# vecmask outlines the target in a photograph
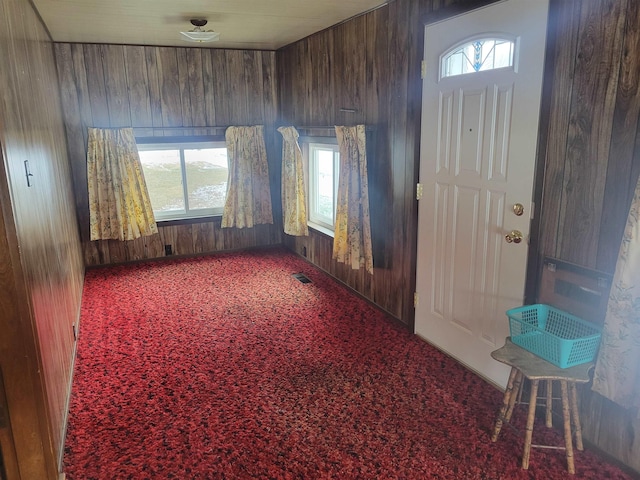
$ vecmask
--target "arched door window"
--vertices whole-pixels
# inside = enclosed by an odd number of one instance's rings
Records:
[[[478,38],[455,46],[441,56],[441,65],[440,78],[444,78],[454,76],[502,68],[514,68],[515,45],[515,41],[507,38],[485,37],[487,38]]]

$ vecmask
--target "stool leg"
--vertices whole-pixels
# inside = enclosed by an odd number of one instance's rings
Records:
[[[553,380],[546,380],[546,427],[551,428],[553,427],[552,420],[552,409],[553,387]]]
[[[560,381],[561,386],[562,408],[563,412],[564,434],[568,471],[570,475],[575,473],[572,441],[571,424],[569,403],[567,381],[565,380]]]
[[[581,425],[579,415],[579,411],[577,401],[577,393],[576,386],[575,382],[569,382],[569,390],[571,406],[571,410],[573,421],[575,428],[576,443],[576,447],[580,452],[584,449],[583,445],[582,436]]]
[[[507,411],[511,397],[514,397],[513,393],[514,382],[519,372],[516,368],[512,368],[509,377],[506,389],[504,395],[503,399],[503,403],[501,407],[495,422],[494,430],[491,438],[492,442],[496,442],[504,421],[505,419],[505,412]]]
[[[522,393],[523,375],[520,371],[517,371],[513,386],[513,391],[510,398],[508,407],[505,416],[505,421],[509,422],[512,416],[515,404],[520,398]]]
[[[528,469],[531,446],[537,399],[538,384],[539,380],[531,380],[531,387],[529,407],[526,427],[524,451],[522,461],[522,469]]]

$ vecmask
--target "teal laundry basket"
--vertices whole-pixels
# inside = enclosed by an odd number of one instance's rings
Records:
[[[509,319],[510,333],[512,342],[557,366],[561,368],[565,368],[593,361],[599,346],[601,335],[601,328],[580,318],[545,304],[535,304],[507,310],[506,314]]]

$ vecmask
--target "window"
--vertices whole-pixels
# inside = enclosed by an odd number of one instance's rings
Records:
[[[222,214],[226,197],[228,170],[227,150],[224,141],[218,142],[164,143],[153,144],[139,142],[138,147],[141,162],[155,217],[157,221],[191,218]]]
[[[498,38],[484,38],[475,40],[453,48],[442,56],[441,65],[441,78],[501,68],[513,67],[514,61],[515,43],[510,40]]]
[[[334,228],[338,185],[339,165],[339,150],[337,145],[320,143],[309,143],[308,149],[308,225],[332,235]]]

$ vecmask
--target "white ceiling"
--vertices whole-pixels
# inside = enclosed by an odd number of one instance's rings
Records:
[[[364,12],[385,4],[385,0],[166,0],[32,0],[55,42],[65,42],[152,45],[274,50]],[[220,41],[201,44],[183,41],[179,32],[194,28],[188,20],[192,18],[203,18],[208,20],[207,28],[220,33]]]

